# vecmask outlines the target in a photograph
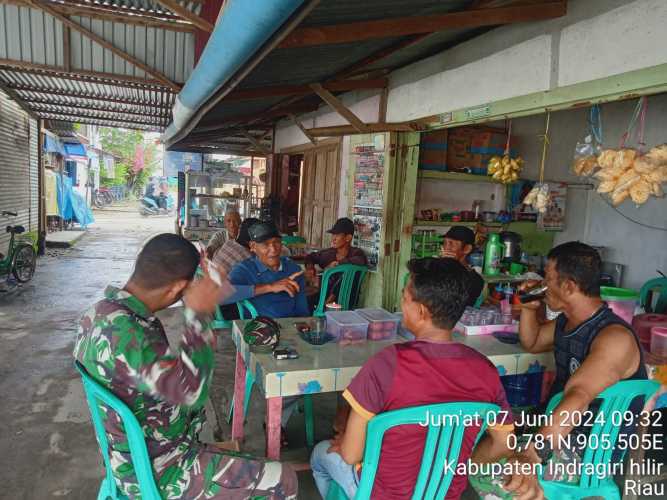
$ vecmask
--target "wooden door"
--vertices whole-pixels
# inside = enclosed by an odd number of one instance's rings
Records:
[[[337,218],[341,166],[340,157],[340,142],[310,149],[304,152],[304,159],[302,175],[301,215],[300,228],[300,233],[311,245],[324,248],[330,244],[330,238],[326,232],[333,225]]]

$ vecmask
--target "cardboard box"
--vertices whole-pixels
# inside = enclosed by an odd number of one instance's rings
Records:
[[[420,149],[419,168],[425,170],[447,171],[447,165],[448,131],[444,129],[430,132],[422,133],[420,141]]]
[[[492,156],[504,154],[508,134],[504,130],[486,127],[461,127],[449,130],[447,164],[449,171],[473,173],[486,176],[488,162]],[[512,147],[510,153],[513,157],[517,155],[516,150]]]

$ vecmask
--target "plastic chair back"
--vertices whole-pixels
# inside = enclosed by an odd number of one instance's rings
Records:
[[[246,299],[241,301],[237,302],[237,307],[239,312],[239,316],[241,320],[252,319],[256,318],[258,316],[258,312],[254,306],[249,300]]]
[[[643,285],[640,292],[640,304],[647,313],[667,314],[667,278],[656,278],[651,280],[650,280]],[[655,306],[653,308],[653,296],[654,292],[658,294]]]
[[[326,300],[329,294],[330,278],[337,275],[341,275],[339,278],[339,287],[337,303],[341,305],[343,310],[348,310],[356,305],[356,301],[358,297],[362,282],[368,270],[368,267],[349,264],[342,264],[335,267],[331,268],[325,270],[322,276],[319,302],[314,313],[315,317],[324,315]]]
[[[476,440],[484,433],[488,419],[486,415],[498,412],[500,408],[495,404],[472,402],[457,402],[455,403],[441,403],[400,409],[378,414],[369,421],[361,477],[355,500],[363,500],[371,498],[372,489],[380,459],[381,447],[385,432],[396,426],[409,424],[418,425],[423,422],[429,411],[431,415],[442,416],[443,424],[449,422],[458,425],[429,425],[420,468],[412,498],[414,500],[433,500],[445,498],[454,475],[452,470],[446,471],[445,464],[450,461],[457,464],[466,428],[464,424],[467,418],[477,418],[481,425]],[[342,489],[333,482],[331,487],[336,489],[339,496]]]
[[[92,378],[79,362],[75,362],[75,366],[81,376],[96,436],[104,461],[106,472],[106,476],[102,483],[98,497],[99,500],[110,498],[114,499],[122,499],[126,498],[118,489],[114,478],[109,456],[109,444],[100,409],[99,403],[103,403],[117,413],[122,422],[128,442],[132,463],[141,493],[142,498],[148,500],[158,500],[162,498],[156,484],[153,474],[153,470],[146,446],[143,432],[139,423],[133,413],[122,401]]]
[[[623,416],[628,411],[633,400],[643,395],[645,403],[661,387],[658,382],[650,380],[630,380],[619,382],[603,391],[596,399],[602,400],[597,415],[604,415],[605,419],[597,419],[590,430],[589,439],[590,444],[586,449],[582,458],[582,472],[596,470],[604,464],[609,464],[617,445],[618,437],[623,426],[615,415]],[[587,474],[583,473],[578,484],[571,484],[540,480],[547,498],[558,498],[565,497],[584,498],[590,496],[601,496],[605,498],[621,498],[618,489],[612,477],[600,477],[596,474]],[[563,398],[562,392],[552,397],[547,407],[546,414],[550,415]],[[591,439],[595,435],[597,439]]]

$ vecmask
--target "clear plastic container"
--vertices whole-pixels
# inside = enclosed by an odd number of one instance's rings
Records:
[[[402,323],[403,316],[402,312],[393,313],[393,315],[398,321],[397,330],[397,334],[402,337],[408,340],[414,340],[415,338],[414,334],[405,328]]]
[[[629,289],[609,287],[601,287],[601,298],[606,301],[614,313],[628,323],[632,323],[636,306],[639,300],[639,294],[635,290]]]
[[[360,315],[352,311],[337,311],[333,312],[325,312],[327,329],[327,333],[331,334],[336,342],[345,340],[348,341],[358,341],[366,339],[369,325],[368,321]]]
[[[400,321],[391,313],[383,309],[377,308],[364,308],[355,311],[369,322],[368,332],[367,336],[369,340],[389,340],[395,338],[397,332],[397,328]]]

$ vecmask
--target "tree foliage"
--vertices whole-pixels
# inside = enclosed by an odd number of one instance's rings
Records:
[[[154,142],[148,139],[142,131],[116,128],[101,127],[99,131],[101,144],[104,151],[110,152],[116,156],[115,171],[115,179],[102,179],[104,184],[123,184],[132,189],[143,188],[148,178],[156,172],[160,166],[158,161],[157,148]],[[142,147],[144,152],[144,169],[135,174],[134,170],[135,156],[138,146]]]

